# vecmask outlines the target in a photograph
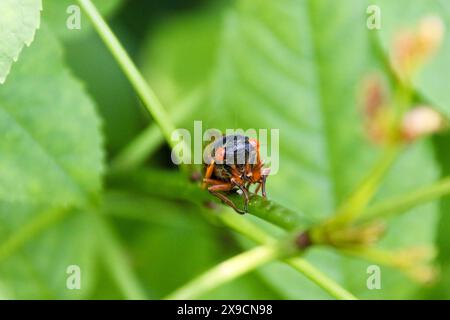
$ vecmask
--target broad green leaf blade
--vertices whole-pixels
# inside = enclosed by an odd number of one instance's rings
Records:
[[[362,120],[356,103],[359,86],[365,73],[371,72],[376,64],[370,60],[372,56],[365,24],[365,2],[294,1],[264,2],[257,5],[249,1],[243,1],[228,22],[224,50],[216,87],[220,94],[217,109],[227,109],[228,119],[239,114],[239,126],[245,127],[280,128],[281,165],[279,174],[270,178],[269,186],[270,194],[277,200],[313,215],[323,216],[331,213],[352,190],[377,158],[376,148],[368,144],[364,136]],[[385,298],[404,297],[411,293],[412,284],[396,271],[382,269],[385,279],[383,293],[369,291],[365,284],[367,263],[344,259],[339,264],[332,255],[328,260],[324,253],[312,252],[310,257],[322,271],[334,275],[341,284],[357,296],[376,298],[381,296]],[[410,149],[383,185],[379,200],[387,194],[407,192],[416,186],[432,181],[436,174],[435,166],[431,152],[427,146],[417,145]],[[414,215],[395,220],[390,227],[390,233],[385,240],[386,246],[394,248],[414,243],[430,243],[433,239],[435,205],[418,209]],[[302,290],[304,280],[298,276],[287,277],[288,272],[264,272],[274,285],[287,292],[289,298],[312,298],[309,293]],[[414,179],[406,180],[398,177],[414,174]],[[413,237],[409,232],[413,227],[415,232]]]
[[[348,12],[348,5],[326,6],[326,2],[284,1],[275,4],[264,1],[259,4],[242,0],[236,11],[231,12],[227,19],[218,70],[215,76],[214,112],[225,114],[221,119],[220,127],[263,128],[280,129],[280,173],[270,177],[269,190],[271,196],[291,207],[301,208],[309,214],[318,217],[328,216],[339,202],[348,194],[370,164],[375,152],[366,146],[361,127],[357,125],[360,120],[355,100],[357,84],[366,70],[367,55],[349,56],[349,52],[366,52],[365,29],[347,33],[351,43],[343,47],[334,39],[336,35],[348,29],[355,29],[353,25],[364,21],[357,13],[357,8]],[[352,166],[347,166],[349,151],[352,155]],[[323,31],[321,26],[323,20],[330,20]],[[219,125],[215,123],[208,123],[208,127]],[[333,28],[334,34],[328,28]]]
[[[91,238],[95,236],[87,212],[92,209],[79,209],[63,221],[46,224],[36,232],[28,230],[29,234],[21,234],[26,225],[38,219],[42,213],[52,208],[66,210],[71,207],[92,207],[99,196],[103,166],[102,140],[100,130],[100,123],[93,104],[81,85],[67,70],[62,60],[62,53],[59,44],[47,28],[41,28],[33,46],[25,52],[13,70],[8,81],[0,90],[0,193],[0,239],[1,246],[19,234],[27,240],[14,248],[2,261],[0,271],[0,286],[7,298],[82,298],[90,291],[93,274],[93,253],[96,241]],[[69,290],[66,286],[68,265],[79,265],[82,273],[82,290]]]
[[[366,6],[365,2],[343,1],[287,1],[253,3],[249,1],[241,1],[236,12],[232,13],[227,23],[221,63],[217,74],[216,92],[220,95],[213,98],[218,101],[215,112],[222,109],[227,111],[226,119],[239,119],[238,127],[280,128],[280,172],[269,179],[269,192],[274,199],[312,215],[322,216],[330,214],[343,199],[347,196],[366,173],[377,158],[376,147],[370,146],[364,136],[362,119],[356,103],[359,87],[364,75],[374,68],[364,13]],[[357,296],[376,298],[380,297],[389,298],[409,296],[413,287],[410,282],[397,272],[383,269],[385,279],[383,293],[370,291],[366,287],[366,263],[345,259],[339,264],[333,256],[327,261],[325,254],[313,254],[309,258],[316,262],[319,268],[335,276],[340,283]],[[410,148],[384,184],[379,199],[389,194],[407,192],[413,188],[432,181],[436,174],[435,164],[429,147],[420,144]],[[393,222],[385,242],[390,249],[415,243],[431,244],[433,238],[435,205],[416,210],[414,215],[400,218]],[[287,281],[287,272],[265,272],[274,285],[289,293],[289,298],[314,298],[302,289],[304,280],[291,272],[292,278]],[[401,177],[413,175],[414,179],[405,180]],[[232,121],[228,126],[237,126]],[[409,233],[414,228],[415,234]]]
[[[0,11],[1,15],[0,24],[0,84],[4,83],[13,63],[18,60],[19,55],[25,45],[29,46],[33,41],[36,30],[40,24],[40,12],[42,8],[41,0],[2,0],[0,3]]]
[[[45,232],[34,237],[19,250],[10,256],[0,259],[0,288],[3,288],[3,299],[78,299],[85,298],[91,291],[95,276],[94,269],[97,239],[95,230],[89,216],[94,213],[80,212],[68,212],[65,218],[57,224],[49,226]],[[2,226],[0,234],[1,244],[5,243],[11,235],[35,218],[42,208],[34,206],[0,203],[0,219]],[[80,289],[71,289],[66,282],[73,273],[71,266],[79,267],[80,273]]]
[[[100,123],[93,104],[78,81],[65,69],[61,56],[61,50],[53,37],[47,30],[43,29],[39,33],[34,47],[27,50],[11,75],[9,80],[0,91],[0,133],[2,138],[0,142],[0,201],[34,203],[65,204],[86,203],[99,194],[100,186],[100,178],[103,166],[102,144],[100,132]]]
[[[65,59],[67,64],[77,77],[82,79],[89,94],[96,103],[99,113],[102,119],[103,129],[106,144],[105,149],[107,149],[110,155],[115,153],[129,143],[133,138],[137,136],[142,129],[148,122],[148,117],[144,116],[142,108],[139,101],[128,80],[125,76],[108,50],[98,38],[97,33],[90,32],[81,37],[65,39]],[[129,34],[120,37],[127,39]],[[95,69],[91,67],[95,65]]]
[[[369,31],[366,27],[366,9],[369,3],[347,0],[335,1],[315,0],[249,1],[241,0],[226,17],[216,68],[212,72],[213,83],[210,106],[202,113],[203,128],[280,129],[280,171],[268,179],[269,198],[320,219],[329,216],[367,173],[379,156],[379,148],[370,144],[364,133],[362,118],[356,102],[363,77],[383,64],[375,58],[376,49],[371,46]],[[412,295],[417,286],[397,271],[382,267],[384,280],[382,292],[367,290],[366,283],[368,263],[342,257],[322,249],[309,252],[307,256],[320,270],[328,274],[357,296],[371,298],[404,298]],[[377,199],[406,192],[432,181],[438,175],[430,146],[426,143],[419,143],[409,148],[399,160],[383,185]],[[436,205],[432,204],[415,209],[403,217],[391,220],[388,234],[380,245],[392,249],[415,244],[432,244],[434,238]],[[306,279],[289,269],[275,264],[262,269],[262,274],[285,298],[330,298],[320,290],[314,290]],[[179,62],[186,60],[186,51],[179,48]],[[177,84],[181,93],[186,81],[181,77]]]

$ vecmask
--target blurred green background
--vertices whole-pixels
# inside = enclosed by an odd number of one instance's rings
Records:
[[[0,299],[54,299],[161,298],[214,265],[253,245],[225,228],[213,224],[201,214],[202,209],[186,202],[139,194],[125,188],[113,188],[104,179],[112,159],[153,122],[120,69],[82,13],[82,30],[66,30],[66,7],[75,1],[44,0],[41,27],[33,44],[25,49],[5,85],[0,88],[0,105],[29,131],[24,139],[20,130],[0,117],[0,287]],[[370,169],[379,153],[379,148],[369,142],[365,134],[358,102],[360,86],[365,76],[375,70],[390,78],[386,65],[387,49],[396,30],[416,25],[420,18],[430,13],[439,14],[450,30],[450,7],[447,1],[259,0],[222,1],[190,0],[96,0],[97,5],[179,127],[192,129],[194,119],[203,121],[203,128],[280,128],[280,171],[268,180],[268,197],[283,205],[318,219],[327,217]],[[418,284],[396,269],[382,266],[382,290],[368,290],[366,286],[366,267],[374,263],[343,256],[328,248],[314,248],[307,252],[306,259],[358,297],[370,299],[450,299],[450,231],[449,198],[438,202],[425,204],[389,221],[388,231],[379,246],[390,249],[419,245],[433,245],[440,251],[435,263],[440,272],[434,284],[426,286]],[[202,297],[210,299],[331,299],[329,295],[309,280],[279,262],[275,262],[220,287]],[[443,134],[409,146],[388,176],[374,202],[414,190],[450,173],[450,136]],[[450,115],[450,93],[448,89],[448,71],[450,67],[450,40],[448,31],[442,48],[415,84],[418,100],[426,100],[446,115]],[[156,133],[153,151],[142,165],[152,172],[176,170],[170,160],[170,149]],[[366,7],[373,3],[380,5],[382,12],[382,30],[371,31],[366,28]],[[81,266],[82,290],[67,290],[66,285],[66,267],[73,264]],[[265,224],[253,217],[245,216],[266,228]],[[42,154],[50,148],[51,160]],[[40,143],[27,143],[28,138]]]

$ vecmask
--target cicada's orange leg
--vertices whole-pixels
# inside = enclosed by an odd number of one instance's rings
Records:
[[[203,181],[206,185],[217,185],[224,184],[224,181],[220,180],[212,179],[208,179],[204,178]]]
[[[232,183],[238,187],[243,193],[245,201],[244,204],[244,213],[247,212],[248,212],[249,197],[248,190],[244,187],[246,186],[236,183],[232,178]]]
[[[255,195],[256,193],[256,196],[261,188],[261,183],[258,183],[258,184],[254,192]]]
[[[244,214],[247,212],[236,207],[236,205],[227,197],[223,194],[219,192],[222,191],[229,191],[233,189],[234,185],[231,183],[222,183],[224,184],[220,184],[214,185],[209,187],[208,190],[211,194],[215,196],[221,200],[232,208],[238,213],[240,214]]]
[[[205,189],[207,184],[206,185],[205,180],[210,179],[214,171],[215,163],[213,159],[210,164],[207,167],[203,181],[202,186],[203,189]]]

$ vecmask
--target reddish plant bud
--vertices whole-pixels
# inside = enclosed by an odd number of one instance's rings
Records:
[[[407,270],[406,269],[406,274],[413,280],[424,285],[430,285],[434,283],[437,278],[439,274],[438,269],[435,267],[431,265],[419,265],[415,267]]]
[[[385,86],[383,84],[382,80],[379,75],[375,74],[367,77],[363,82],[362,95],[361,99],[364,110],[364,113],[367,118],[371,118],[375,116],[381,107],[385,104],[386,100]]]
[[[394,258],[395,264],[401,269],[403,269],[410,278],[418,282],[425,284],[429,284],[435,280],[437,275],[437,270],[430,263],[435,257],[437,252],[434,247],[422,246],[417,247],[412,247],[397,251]]]
[[[422,56],[431,56],[440,46],[443,40],[444,35],[445,27],[442,21],[439,17],[435,16],[428,16],[422,20],[419,26],[418,37],[419,44],[422,51]]]
[[[414,31],[409,30],[399,33],[395,38],[391,55],[391,63],[393,68],[402,79],[410,79],[417,70],[433,55],[440,46],[443,40],[445,27],[440,17],[434,16],[429,16],[420,21],[418,28]]]
[[[409,142],[413,141],[421,137],[438,132],[445,128],[445,122],[441,114],[436,111],[430,107],[426,106],[418,106],[406,113],[403,119],[401,129],[402,138],[406,141]]]
[[[391,55],[391,63],[394,70],[403,78],[409,75],[413,65],[415,53],[415,49],[416,41],[414,34],[412,32],[404,31],[397,35],[394,41],[392,54]]]
[[[386,117],[389,113],[388,96],[386,86],[382,78],[379,74],[373,74],[366,77],[363,82],[359,100],[364,118],[364,122],[365,130],[369,138],[375,143],[380,144],[386,139]]]

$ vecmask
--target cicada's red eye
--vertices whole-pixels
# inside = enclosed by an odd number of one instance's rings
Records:
[[[251,147],[257,148],[259,145],[259,141],[258,143],[257,139],[251,138],[249,140],[249,144],[253,146]]]
[[[219,149],[218,147],[216,151],[215,152],[215,159],[216,163],[223,163],[223,161],[225,157],[225,148],[221,147]]]

